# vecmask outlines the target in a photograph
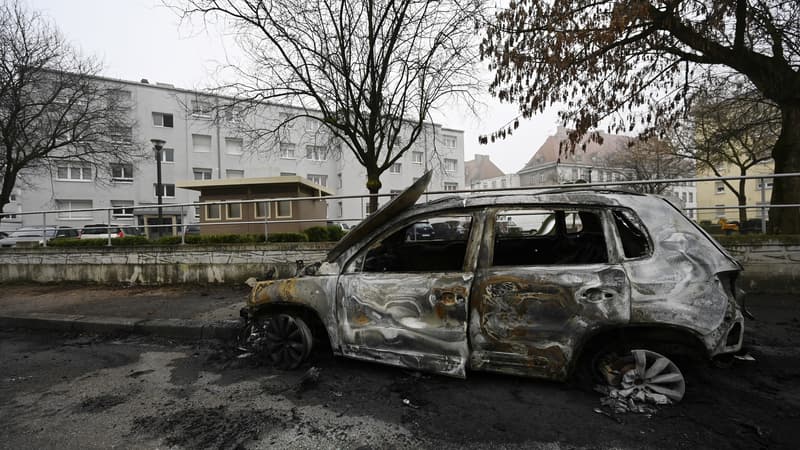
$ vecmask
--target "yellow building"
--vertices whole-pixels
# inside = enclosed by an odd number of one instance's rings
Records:
[[[739,213],[737,208],[738,200],[732,191],[727,187],[723,181],[697,182],[697,208],[714,208],[712,209],[699,209],[698,214],[698,221],[709,221],[716,224],[721,217],[729,221],[739,221]],[[746,181],[745,189],[747,205],[768,205],[772,194],[773,178],[766,177],[762,180],[755,179]],[[773,161],[771,159],[749,168],[746,176],[759,175],[772,175],[774,171]],[[741,176],[738,166],[729,165],[720,169],[721,176]],[[768,208],[762,209],[747,209],[747,219],[760,219],[763,214],[768,214]],[[714,172],[698,170],[698,177],[715,177]],[[738,190],[739,180],[728,180]]]

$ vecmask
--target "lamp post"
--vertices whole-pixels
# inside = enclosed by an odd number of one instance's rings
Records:
[[[163,147],[166,142],[160,139],[151,139],[151,141],[155,155],[157,172],[157,180],[156,189],[158,209],[158,217],[157,226],[161,227],[162,221],[162,210],[163,196],[162,175],[161,171],[162,153]],[[160,235],[160,228],[157,234]]]

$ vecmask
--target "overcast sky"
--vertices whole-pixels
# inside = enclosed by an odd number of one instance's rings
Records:
[[[132,80],[146,78],[151,82],[171,83],[179,87],[199,89],[213,86],[214,72],[229,59],[236,59],[240,54],[233,43],[224,41],[224,30],[211,28],[206,31],[198,26],[180,25],[178,16],[155,0],[27,0],[30,8],[41,12],[54,21],[68,40],[85,54],[98,56],[104,62],[104,76]],[[506,173],[516,172],[523,167],[547,136],[556,132],[557,118],[554,110],[529,120],[522,120],[519,128],[510,139],[487,145],[478,145],[478,135],[490,133],[511,120],[517,115],[517,108],[509,104],[501,105],[486,93],[483,97],[479,118],[464,112],[467,108],[463,105],[450,105],[434,120],[446,127],[465,130],[465,160],[473,159],[475,153],[489,154],[493,162]]]

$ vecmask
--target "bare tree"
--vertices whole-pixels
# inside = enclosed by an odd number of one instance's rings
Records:
[[[205,20],[221,19],[233,30],[252,67],[232,67],[237,81],[226,84],[222,90],[239,99],[245,109],[276,101],[292,107],[269,127],[254,125],[256,136],[273,135],[298,120],[314,121],[347,147],[367,172],[366,187],[371,194],[377,194],[381,187],[381,175],[403,156],[424,132],[432,111],[453,96],[470,96],[480,85],[475,65],[478,60],[476,30],[484,7],[481,0],[455,0],[436,2],[424,0],[322,0],[300,1],[230,0],[185,0],[178,9],[187,19],[200,15]],[[377,208],[377,197],[371,197],[370,210]]]
[[[0,153],[0,174],[2,181],[0,192],[0,211],[8,203],[13,190],[24,175],[51,169],[59,161],[81,162],[86,165],[107,167],[110,161],[127,162],[138,156],[138,150],[132,141],[132,122],[127,121],[122,98],[112,86],[107,86],[94,76],[99,71],[99,64],[92,59],[83,57],[65,42],[57,30],[39,14],[27,10],[17,2],[0,5]]]
[[[666,1],[644,0],[515,0],[498,12],[494,25],[488,28],[482,49],[496,73],[491,90],[501,99],[519,104],[523,115],[530,115],[553,103],[564,105],[562,118],[577,130],[572,142],[577,142],[580,135],[607,120],[614,131],[629,130],[637,126],[665,127],[680,117],[690,104],[691,88],[706,67],[724,68],[740,74],[766,98],[781,110],[781,132],[772,150],[776,173],[800,172],[800,2],[780,0],[670,0]],[[771,208],[769,225],[774,233],[800,233],[800,208]],[[800,204],[800,177],[776,178],[771,200],[773,204]]]
[[[689,120],[673,133],[678,155],[696,160],[700,170],[709,171],[717,176],[723,176],[726,168],[733,167],[740,176],[746,176],[749,169],[758,164],[770,160],[772,156],[772,149],[780,134],[781,122],[781,111],[771,102],[765,99],[759,92],[740,80],[726,78],[720,83],[715,83],[699,93],[694,101],[695,105]],[[748,204],[745,187],[747,180],[732,181],[723,179],[724,186],[735,195],[740,206]],[[747,220],[747,209],[739,208],[739,219],[742,224]]]
[[[634,139],[628,142],[620,143],[618,149],[608,155],[604,162],[606,166],[621,169],[626,176],[636,180],[652,180],[690,177],[694,175],[694,165],[692,161],[678,154],[669,142],[652,138],[644,140]],[[669,185],[664,183],[644,183],[631,186],[635,191],[644,193],[663,194],[669,190]]]

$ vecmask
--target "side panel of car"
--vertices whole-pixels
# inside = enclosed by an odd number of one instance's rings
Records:
[[[571,211],[538,207],[526,209],[497,211],[498,223],[490,217],[484,237],[470,305],[469,332],[471,351],[470,368],[553,379],[566,379],[577,346],[584,335],[597,328],[629,322],[630,290],[628,280],[620,264],[605,210]],[[496,224],[511,217],[517,225],[513,231]],[[553,227],[553,219],[557,215],[560,226]]]
[[[651,235],[653,246],[652,257],[627,259],[624,265],[631,281],[632,291],[631,322],[641,324],[659,324],[685,328],[704,338],[710,354],[724,348],[716,348],[736,321],[741,325],[741,315],[736,309],[733,289],[725,285],[727,280],[726,273],[737,273],[740,267],[721,251],[688,220],[662,200],[649,197],[641,200],[651,203],[635,210]],[[736,339],[738,347],[742,344]]]

